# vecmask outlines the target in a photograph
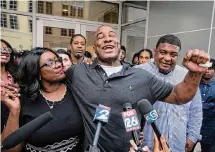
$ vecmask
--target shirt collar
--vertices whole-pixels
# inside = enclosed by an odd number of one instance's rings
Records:
[[[206,83],[202,80],[200,81],[200,85],[207,85],[211,87],[213,85],[215,85],[215,82],[212,80],[210,80],[208,84],[204,84]]]
[[[121,70],[120,74],[125,75],[127,75],[133,73],[133,70],[130,69],[132,69],[129,64],[121,62],[120,62],[123,67],[122,72]],[[95,68],[100,66],[97,62],[97,60],[94,60],[94,61],[90,66],[91,69],[95,69]]]

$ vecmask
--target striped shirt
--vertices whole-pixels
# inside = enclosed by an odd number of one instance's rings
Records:
[[[152,107],[157,111],[159,115],[159,119],[155,122],[161,133],[161,134],[165,136],[170,147],[173,152],[184,152],[186,144],[186,136],[194,143],[201,139],[200,130],[202,123],[202,105],[201,96],[199,90],[198,91],[192,100],[186,104],[181,105],[169,104],[164,102],[158,101]],[[177,65],[175,67],[171,72],[166,75],[160,73],[154,62],[147,63],[136,66],[136,68],[141,68],[147,70],[158,78],[162,79],[165,81],[175,85],[181,82],[184,78],[188,70]],[[145,124],[144,129],[144,144],[148,146],[152,149],[153,145],[153,129],[149,124]]]

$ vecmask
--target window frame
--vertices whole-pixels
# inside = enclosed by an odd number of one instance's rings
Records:
[[[49,35],[53,35],[53,31],[52,27],[46,26],[45,27],[44,34]],[[47,33],[47,31],[48,31],[48,32]]]
[[[1,9],[7,9],[7,0],[1,0],[1,5]],[[5,5],[5,7],[2,7],[3,6]],[[5,3],[2,3],[3,2]]]
[[[62,16],[67,16],[68,18],[69,14],[69,5],[65,4],[62,4],[62,12]],[[65,8],[66,10],[65,6],[66,8],[67,6],[67,11],[63,11]]]
[[[33,31],[33,23],[32,19],[28,19],[29,27],[29,32],[32,33]]]
[[[7,20],[8,22],[7,18],[7,14],[5,13],[1,13],[1,27],[3,28],[7,28],[8,26]],[[3,18],[3,16],[4,16],[4,17]],[[7,24],[4,24],[5,23]],[[5,25],[6,25],[6,26],[5,27]]]
[[[53,14],[53,6],[52,2],[47,1],[45,2],[46,6],[45,9],[46,7],[46,14],[51,15]],[[49,11],[49,9],[50,9],[50,10]]]
[[[42,0],[38,1],[37,2],[37,13],[43,14],[44,12],[44,1],[40,1]],[[40,6],[40,7],[39,8],[39,6]]]
[[[18,1],[16,0],[10,0],[9,3],[9,10],[12,10],[17,11],[18,3]],[[12,7],[11,8],[11,6],[12,6]]]
[[[29,0],[28,6],[28,10],[31,14],[33,11],[33,1],[31,0]]]
[[[63,28],[61,28],[61,36],[68,36],[67,31],[67,29]]]
[[[9,14],[9,22],[10,22],[10,28],[15,30],[19,30],[19,25],[18,25],[18,16],[16,15]],[[15,19],[17,19],[15,20]],[[16,22],[15,22],[16,21]]]

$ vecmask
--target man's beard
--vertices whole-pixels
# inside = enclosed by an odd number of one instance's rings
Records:
[[[77,53],[79,54],[74,54],[74,57],[77,59],[79,59],[83,57],[83,54],[81,54]]]

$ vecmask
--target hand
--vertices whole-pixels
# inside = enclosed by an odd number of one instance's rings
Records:
[[[131,140],[130,141],[131,146],[129,152],[134,152],[138,150],[137,145],[133,142],[135,141]],[[150,152],[149,148],[146,146],[142,148],[143,152]]]
[[[171,152],[167,145],[167,142],[164,136],[161,136],[160,141],[161,139],[161,144],[163,149],[160,148],[159,142],[157,137],[154,133],[154,148],[153,146],[154,152]]]
[[[5,104],[8,108],[10,112],[15,113],[19,112],[20,110],[20,102],[18,97],[20,96],[19,92],[18,92],[19,90],[15,87],[12,85],[1,84],[1,88],[0,86],[1,92],[1,102]]]
[[[206,52],[202,50],[195,49],[193,50],[188,50],[188,51],[185,56],[183,60],[183,64],[189,71],[194,72],[200,73],[204,73],[207,69],[206,67],[202,67],[198,65],[201,64],[205,64],[208,60],[209,62],[209,56]]]
[[[194,144],[187,136],[186,143],[185,151],[188,152],[192,151],[192,150],[194,146]]]

